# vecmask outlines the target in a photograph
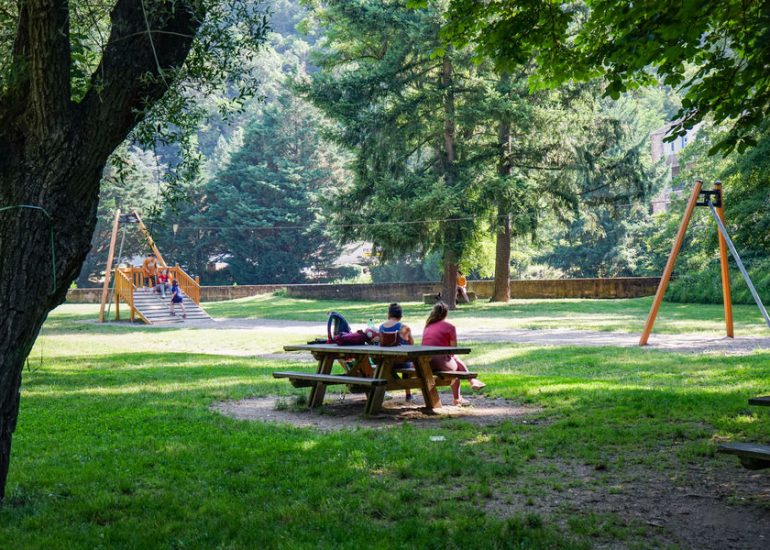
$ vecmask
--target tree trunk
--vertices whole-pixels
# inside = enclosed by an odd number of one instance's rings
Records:
[[[0,98],[0,500],[4,498],[13,436],[19,411],[22,368],[49,311],[63,302],[71,282],[76,278],[88,252],[95,224],[101,174],[109,154],[123,141],[145,111],[166,92],[166,83],[147,77],[162,68],[179,67],[187,55],[202,14],[193,12],[188,4],[146,0],[149,16],[137,0],[118,0],[111,14],[111,33],[102,61],[92,77],[92,87],[79,104],[72,103],[70,88],[70,58],[68,0],[22,2],[13,60],[15,74],[19,75]],[[147,26],[157,29],[153,44],[148,40]]]
[[[502,193],[498,200],[497,217],[496,248],[494,290],[490,302],[508,302],[510,298],[510,262],[512,233],[511,228],[511,215]],[[511,157],[512,142],[510,121],[505,116],[498,129],[499,159],[497,169],[498,174],[501,179],[510,177],[512,172]]]
[[[444,56],[441,78],[441,84],[445,91],[444,106],[444,129],[443,133],[444,149],[444,176],[447,187],[451,188],[456,184],[455,147],[455,112],[454,93],[452,87],[452,63],[449,51]],[[445,239],[444,262],[444,273],[442,291],[442,299],[451,311],[456,309],[456,283],[458,268],[458,259],[454,248],[460,244],[462,235],[460,235],[457,226],[458,222],[448,222],[444,230]]]
[[[496,250],[495,265],[494,288],[493,294],[489,301],[494,302],[508,302],[510,299],[510,267],[511,245],[511,217],[504,205],[498,205],[498,218],[497,222],[501,224],[497,231],[496,238]]]
[[[453,253],[449,250],[444,257],[444,272],[442,290],[441,292],[442,300],[450,310],[456,309],[457,297],[457,283],[458,265]]]

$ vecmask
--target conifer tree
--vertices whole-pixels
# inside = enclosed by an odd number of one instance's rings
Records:
[[[266,108],[247,128],[242,148],[232,155],[228,167],[211,180],[206,189],[206,209],[202,219],[208,233],[209,245],[212,254],[223,258],[229,264],[232,277],[239,283],[297,283],[305,280],[308,269],[327,264],[332,252],[319,207],[319,196],[340,184],[339,162],[334,151],[321,141],[320,120],[313,108],[286,92]]]

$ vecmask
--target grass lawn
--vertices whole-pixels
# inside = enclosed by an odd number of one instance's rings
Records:
[[[627,332],[641,332],[652,303],[652,297],[633,299],[605,300],[574,299],[556,300],[512,300],[509,304],[491,303],[480,300],[472,304],[459,306],[459,310],[449,313],[453,323],[462,328],[519,329],[550,329],[559,328]],[[340,311],[351,323],[364,324],[370,319],[382,320],[387,310],[387,304],[366,302],[306,300],[272,295],[264,295],[231,301],[205,304],[207,311],[215,317],[239,317],[285,319],[324,322],[327,313],[332,310]],[[724,313],[721,305],[707,304],[684,304],[663,302],[653,332],[674,334],[696,332],[706,332],[720,335],[724,333]],[[736,335],[770,335],[757,306],[735,305],[733,310]],[[430,306],[416,303],[404,303],[405,321],[415,325],[423,323],[430,310]]]
[[[243,352],[275,351],[287,336],[232,329],[164,329],[83,323],[93,318],[91,306],[66,306],[51,314],[24,374],[21,412],[14,442],[7,503],[0,511],[0,548],[282,548],[369,547],[590,548],[600,544],[627,547],[653,547],[670,540],[656,527],[588,506],[569,506],[573,491],[623,492],[638,477],[661,479],[675,487],[693,467],[740,470],[735,459],[714,456],[716,441],[733,439],[768,440],[770,414],[746,407],[748,397],[770,392],[770,353],[744,356],[680,355],[633,348],[543,348],[474,343],[470,361],[488,384],[486,394],[533,407],[527,419],[481,428],[460,420],[443,420],[426,429],[406,425],[384,430],[360,429],[335,433],[232,420],[208,409],[213,402],[254,396],[303,394],[284,381],[271,378],[272,370],[310,366],[238,356]],[[544,326],[577,326],[556,314],[561,307],[568,318],[586,307],[600,320],[603,311],[616,321],[591,327],[617,331],[629,327],[619,318],[643,310],[650,301],[638,300],[612,306],[612,302],[580,301],[519,303],[508,306],[474,306],[457,313],[456,320],[489,319],[498,322],[534,303]],[[330,304],[273,297],[215,304],[208,310],[216,316],[317,319]],[[383,306],[336,304],[353,322],[365,321]],[[676,326],[702,327],[699,309],[684,309]],[[542,501],[561,497],[565,505],[545,513]],[[408,308],[421,318],[426,307]],[[517,323],[531,322],[517,312]]]

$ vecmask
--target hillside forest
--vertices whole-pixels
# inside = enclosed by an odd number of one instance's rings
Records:
[[[678,156],[679,172],[674,175],[664,159],[652,161],[651,134],[674,120],[682,97],[669,86],[641,87],[609,99],[603,80],[533,90],[528,66],[506,73],[462,47],[446,48],[439,38],[444,14],[436,7],[413,9],[404,2],[275,0],[270,3],[270,35],[256,55],[237,60],[260,78],[257,87],[234,114],[221,108],[236,88],[201,95],[196,105],[207,114],[190,139],[181,144],[159,140],[151,147],[129,138],[112,157],[103,179],[97,226],[90,253],[76,283],[80,287],[97,286],[103,276],[115,208],[140,211],[165,257],[201,278],[203,284],[272,284],[314,282],[438,281],[460,269],[474,278],[549,278],[659,275],[665,262],[693,181],[724,181],[727,226],[762,296],[770,299],[770,132],[766,123],[753,130],[754,147],[725,154],[708,152],[727,130],[707,118]],[[705,208],[697,210],[667,298],[680,301],[721,301],[716,227]],[[131,262],[148,250],[136,229],[127,226],[120,236],[120,262]],[[749,303],[752,298],[735,271],[735,301]]]

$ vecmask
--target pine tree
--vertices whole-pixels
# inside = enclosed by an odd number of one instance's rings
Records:
[[[242,149],[232,155],[229,166],[206,186],[206,209],[203,218],[210,240],[210,251],[229,263],[231,276],[239,283],[297,283],[305,280],[309,269],[327,264],[332,251],[318,204],[319,196],[339,184],[338,161],[333,151],[323,143],[319,134],[320,120],[310,107],[287,92],[263,110],[262,114],[247,127]]]
[[[372,240],[385,258],[407,253],[441,252],[444,269],[444,296],[450,307],[454,307],[456,269],[476,229],[479,210],[474,174],[481,159],[471,147],[478,120],[474,110],[485,87],[467,51],[445,50],[440,57],[432,54],[439,45],[441,14],[438,9],[409,10],[403,2],[358,1],[354,2],[330,1],[314,12],[315,21],[323,26],[326,38],[316,62],[323,70],[313,75],[312,83],[303,88],[310,100],[340,125],[335,138],[355,153],[353,185],[336,194],[331,204],[343,240]]]

